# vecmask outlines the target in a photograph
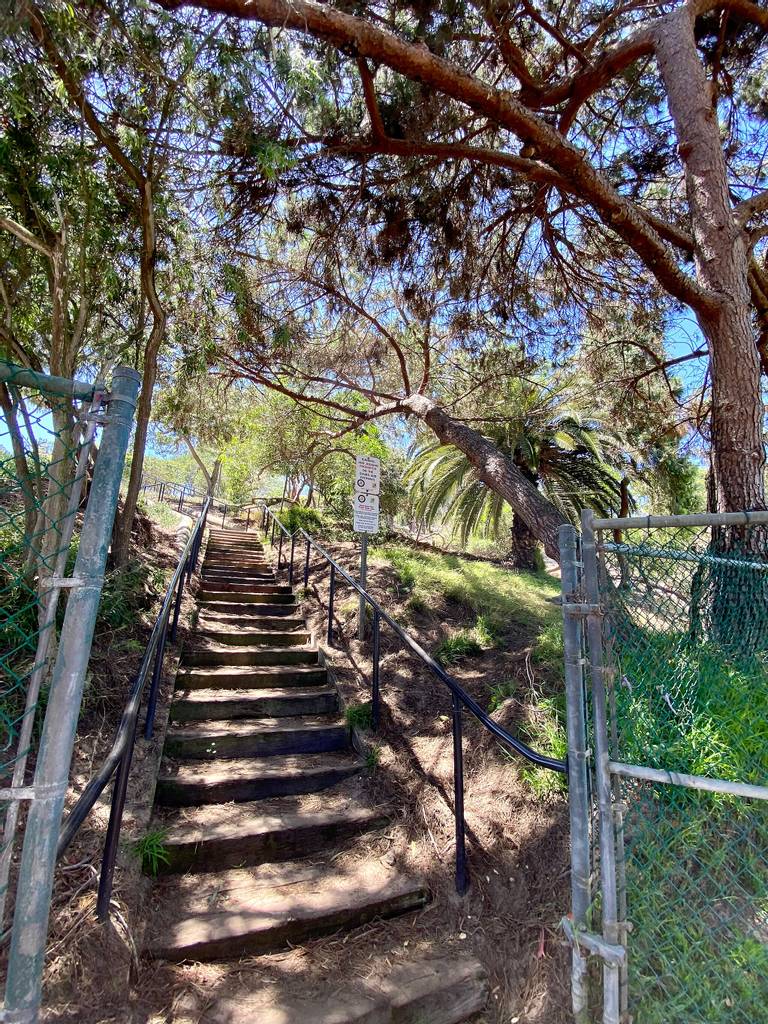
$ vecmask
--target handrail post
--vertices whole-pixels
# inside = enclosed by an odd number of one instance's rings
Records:
[[[372,712],[371,716],[372,728],[375,732],[379,727],[380,710],[380,616],[378,610],[374,608],[372,630]]]
[[[310,568],[310,543],[307,539],[304,569],[304,575],[303,579],[305,592],[308,588]]]
[[[275,535],[276,527],[276,519],[273,514],[271,517],[272,522],[270,540],[270,545],[274,546]]]
[[[148,740],[152,737],[160,682],[168,630],[168,620],[166,616],[158,642],[148,700],[144,732],[144,738]],[[182,584],[180,577],[179,590],[181,592]]]
[[[288,585],[293,586],[294,562],[295,540],[295,535],[291,535],[289,571],[288,578]]]
[[[462,702],[455,692],[452,697],[452,718],[454,769],[454,806],[456,850],[456,873],[455,878],[456,890],[459,895],[463,895],[467,892],[469,882],[466,858],[464,804],[463,750],[462,745]]]
[[[224,524],[228,506],[226,502],[225,502],[223,507],[222,516],[222,529],[224,526]]]
[[[107,920],[113,887],[114,870],[118,851],[120,834],[135,741],[135,734],[138,718],[134,724],[133,734],[129,738],[114,779],[109,821],[101,865],[96,908],[98,920],[103,923]]]
[[[251,513],[251,508],[249,505],[247,512],[246,531],[248,531],[250,527]]]
[[[178,624],[182,599],[184,583],[184,578],[186,565],[179,577],[178,586],[173,616],[172,625],[170,633],[170,639],[174,644],[177,638]]]
[[[277,565],[277,573],[279,574],[280,570],[282,567],[282,560],[283,538],[283,533],[281,529],[280,531],[278,548]]]
[[[329,590],[328,617],[327,638],[328,647],[333,645],[333,613],[335,590],[335,567],[332,563],[330,567]]]

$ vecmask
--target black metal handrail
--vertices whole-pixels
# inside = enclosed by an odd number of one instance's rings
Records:
[[[257,498],[247,501],[238,503],[230,502],[203,492],[184,484],[180,484],[174,481],[164,481],[156,480],[140,484],[139,493],[147,493],[156,490],[156,501],[174,506],[179,513],[184,513],[184,501],[197,499],[201,502],[206,499],[210,499],[210,510],[219,512],[222,518],[221,527],[223,528],[227,514],[243,508],[247,509],[245,529],[250,529],[252,511],[262,499]]]
[[[301,527],[292,534],[265,504],[262,508],[262,529],[274,548],[275,535],[279,531],[277,570],[282,569],[284,537],[291,543],[288,561],[288,584],[293,585],[296,539],[301,536],[306,544],[303,578],[304,588],[308,587],[310,571],[310,551],[315,550],[330,565],[327,640],[329,646],[333,645],[333,612],[337,573],[372,607],[372,672],[371,689],[372,729],[378,729],[380,713],[380,628],[383,620],[414,655],[415,654],[451,691],[454,768],[454,813],[456,825],[456,889],[461,894],[467,891],[469,880],[466,858],[462,734],[462,712],[465,708],[498,740],[536,766],[568,775],[567,761],[540,754],[495,722],[463,687],[418,644],[403,627],[386,612],[375,598]]]
[[[152,736],[166,643],[169,635],[172,642],[176,639],[184,585],[190,581],[197,564],[211,502],[211,498],[206,498],[198,518],[184,547],[156,618],[140,666],[132,684],[111,749],[97,772],[90,781],[64,822],[58,842],[57,857],[62,856],[114,775],[115,779],[111,798],[109,823],[102,858],[97,901],[97,913],[100,920],[106,920],[112,892],[114,871],[139,716],[146,683],[152,669],[144,729],[146,740]]]

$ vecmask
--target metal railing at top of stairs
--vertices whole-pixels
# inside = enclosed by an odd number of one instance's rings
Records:
[[[139,668],[132,684],[112,746],[98,771],[91,779],[64,822],[57,847],[57,858],[62,856],[113,776],[114,780],[110,803],[110,816],[102,857],[97,903],[97,915],[102,922],[108,917],[117,852],[140,710],[147,681],[151,677],[143,735],[147,740],[152,736],[167,638],[175,642],[185,581],[189,583],[196,568],[212,499],[205,498],[200,514],[181,554],[157,616]]]
[[[385,611],[376,599],[319,544],[302,528],[292,534],[267,506],[263,504],[261,525],[265,536],[269,535],[272,547],[278,535],[277,571],[282,570],[284,541],[289,544],[289,555],[287,559],[288,585],[293,585],[297,537],[306,545],[303,570],[304,589],[308,587],[310,572],[310,553],[313,549],[330,565],[329,582],[327,644],[333,647],[333,612],[337,576],[341,576],[372,608],[372,636],[371,720],[374,731],[378,728],[380,715],[380,631],[382,622],[386,623],[410,651],[419,658],[450,691],[452,700],[452,727],[454,774],[454,807],[456,846],[456,889],[461,896],[468,890],[469,878],[466,855],[464,804],[464,779],[462,737],[462,713],[465,708],[500,742],[536,766],[568,775],[567,761],[541,754],[510,733],[491,718],[468,692],[411,637],[404,628]]]
[[[229,502],[196,489],[186,484],[182,484],[172,481],[153,480],[141,483],[139,494],[149,495],[153,492],[156,501],[172,505],[180,513],[185,513],[185,503],[194,504],[197,499],[202,507],[203,500],[210,499],[210,512],[215,512],[221,515],[221,527],[224,527],[227,514],[234,518],[236,511],[246,509],[245,530],[250,529],[252,517],[261,502],[270,501],[292,504],[296,502],[293,498],[271,498],[255,497],[248,501],[238,503]]]

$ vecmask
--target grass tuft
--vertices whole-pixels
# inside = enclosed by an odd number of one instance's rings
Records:
[[[166,846],[166,842],[168,835],[167,829],[157,828],[149,831],[132,845],[134,854],[141,860],[142,869],[145,873],[154,876],[158,874],[161,866],[166,866],[170,864],[170,858]]]
[[[346,724],[351,728],[355,727],[366,730],[372,729],[372,704],[370,701],[365,703],[349,705],[345,711],[345,716]]]

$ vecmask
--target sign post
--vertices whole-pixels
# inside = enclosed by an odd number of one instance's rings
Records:
[[[359,581],[362,588],[366,587],[368,533],[377,533],[379,525],[380,460],[371,456],[360,455],[356,457],[354,497],[354,531],[361,534],[361,545]],[[365,635],[365,598],[360,594],[359,603],[359,622],[358,637],[362,641]]]

